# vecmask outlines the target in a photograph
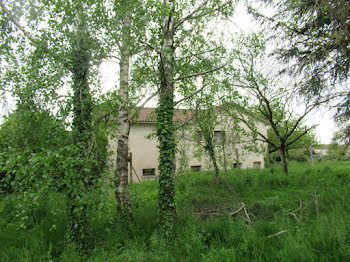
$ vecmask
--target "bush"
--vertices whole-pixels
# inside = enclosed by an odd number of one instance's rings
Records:
[[[292,149],[288,151],[288,160],[293,161],[301,162],[305,162],[309,160],[310,160],[310,154],[308,149]]]

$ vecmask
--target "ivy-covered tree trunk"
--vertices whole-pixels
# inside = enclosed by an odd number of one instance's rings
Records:
[[[227,176],[227,167],[226,152],[225,147],[225,143],[223,140],[222,145],[223,158],[224,170],[225,176]]]
[[[115,188],[115,195],[117,203],[117,210],[122,216],[125,222],[129,221],[132,217],[131,201],[130,201],[128,181],[128,170],[129,148],[128,150],[130,127],[130,123],[128,106],[129,102],[129,69],[130,51],[129,42],[130,36],[131,18],[128,16],[124,16],[123,27],[121,48],[120,71],[120,85],[119,94],[121,102],[118,113],[118,130],[119,130],[117,146],[116,169],[114,184]]]
[[[89,184],[91,183],[91,166],[89,162],[89,154],[91,139],[92,120],[91,116],[92,106],[91,96],[87,77],[88,77],[90,54],[87,44],[86,36],[82,29],[78,29],[72,40],[72,49],[71,68],[73,83],[72,87],[73,91],[73,124],[72,132],[75,145],[74,153],[75,161],[72,171],[66,174],[67,209],[67,214],[69,226],[69,233],[71,240],[75,242],[78,250],[84,252],[88,249],[89,245],[87,210],[87,196]]]
[[[174,2],[170,0],[163,0],[164,9],[164,14],[162,18],[162,44],[160,53],[161,59],[159,67],[160,69],[159,105],[157,111],[157,133],[159,144],[159,200],[160,224],[162,233],[165,237],[169,237],[173,232],[173,226],[176,218],[175,195],[175,184],[174,180],[175,170],[175,149],[176,149],[173,118],[174,110],[174,86],[173,82],[174,72],[174,23],[172,13],[174,9]]]
[[[207,151],[209,155],[211,161],[213,165],[214,170],[215,178],[218,178],[219,176],[219,170],[216,157],[215,151],[213,138],[211,134],[211,133],[207,134],[204,134],[205,140],[206,145],[205,148]]]
[[[286,151],[284,147],[285,146],[281,146],[279,150],[280,152],[281,161],[282,169],[283,173],[287,175],[288,173],[287,165],[286,156]]]
[[[203,135],[204,141],[204,149],[209,156],[209,158],[213,165],[215,178],[218,179],[219,175],[219,168],[217,163],[217,159],[215,149],[215,145],[216,141],[214,141],[214,134],[215,126],[217,123],[217,118],[216,113],[213,106],[213,101],[209,100],[206,96],[202,101],[196,102],[199,103],[196,107],[195,114],[195,118],[198,126]],[[200,106],[202,106],[207,109],[199,109]]]

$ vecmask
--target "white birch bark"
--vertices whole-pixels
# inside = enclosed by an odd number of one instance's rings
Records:
[[[129,195],[128,176],[129,149],[128,147],[129,143],[130,123],[128,106],[129,102],[129,72],[130,50],[129,44],[131,23],[131,18],[127,15],[125,15],[123,23],[123,27],[121,48],[120,71],[120,84],[119,95],[121,101],[118,112],[118,131],[117,154],[116,159],[115,188],[115,193],[118,210],[130,217],[132,217],[131,203]]]

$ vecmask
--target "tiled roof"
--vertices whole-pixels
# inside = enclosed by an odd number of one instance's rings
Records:
[[[138,111],[138,116],[136,122],[151,123],[157,122],[156,121],[156,117],[155,108],[141,108],[139,112]],[[191,110],[185,109],[176,109],[175,108],[174,113],[173,121],[183,122],[190,119],[192,116],[193,115]]]

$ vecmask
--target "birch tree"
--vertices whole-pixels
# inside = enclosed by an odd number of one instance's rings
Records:
[[[154,10],[156,20],[159,24],[155,26],[150,37],[145,42],[145,46],[151,50],[158,62],[156,71],[157,75],[158,101],[156,131],[159,143],[159,202],[160,224],[162,235],[169,238],[172,234],[174,223],[176,219],[175,194],[175,185],[174,181],[175,169],[175,153],[176,149],[175,130],[173,120],[175,104],[175,90],[185,98],[197,92],[195,83],[196,77],[207,74],[214,74],[225,67],[224,49],[211,38],[212,32],[206,25],[223,15],[230,15],[234,7],[234,1],[219,1],[215,0],[195,1],[186,1],[164,0]]]
[[[119,94],[120,104],[118,110],[118,138],[117,145],[116,168],[115,176],[114,180],[115,194],[118,212],[121,213],[125,220],[128,221],[132,216],[131,204],[130,199],[128,185],[129,140],[130,127],[129,104],[130,106],[129,95],[129,81],[130,51],[130,42],[131,18],[132,9],[131,8],[132,4],[128,1],[120,1],[124,12],[122,19],[121,36],[121,40],[119,45],[120,49],[120,61],[119,65],[120,69],[119,80]]]
[[[129,1],[122,0],[114,2],[114,11],[116,15],[115,22],[121,21],[119,33],[117,28],[112,31],[112,35],[116,35],[116,44],[118,48],[119,58],[119,91],[118,124],[118,128],[116,162],[116,169],[114,183],[118,214],[120,213],[124,222],[129,222],[133,218],[129,193],[128,176],[129,172],[128,168],[129,158],[129,145],[130,121],[134,118],[138,103],[137,99],[130,94],[141,89],[139,86],[135,87],[129,82],[134,79],[130,76],[130,70],[133,66],[130,61],[136,55],[140,52],[141,46],[140,39],[143,38],[151,16],[147,14],[145,3],[143,1],[135,0]],[[149,100],[146,99],[145,103]]]

